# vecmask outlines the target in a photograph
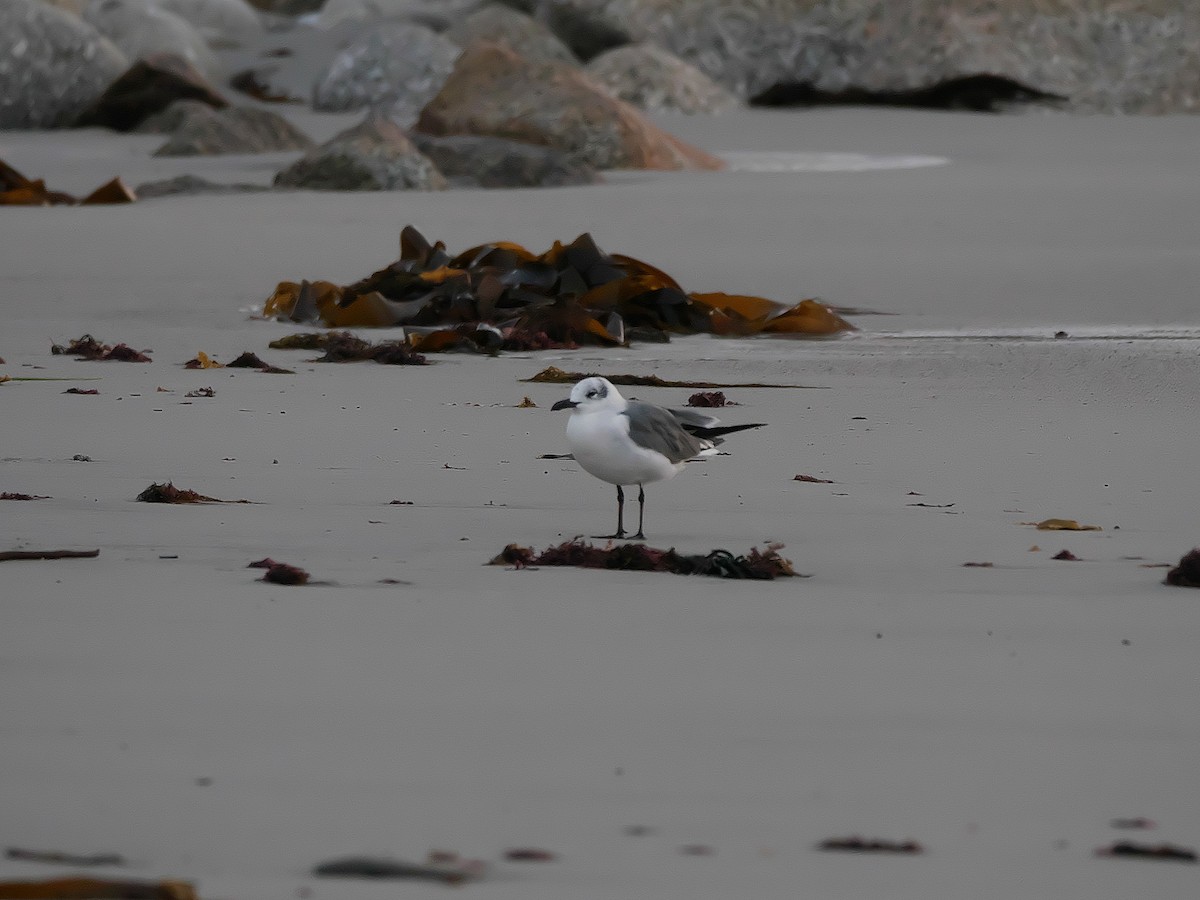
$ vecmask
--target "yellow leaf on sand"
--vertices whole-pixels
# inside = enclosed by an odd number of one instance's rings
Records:
[[[204,351],[199,351],[194,360],[199,364],[192,368],[207,369],[222,368],[224,365],[208,356]]]
[[[1050,518],[1034,524],[1038,530],[1042,530],[1055,531],[1059,530],[1076,531],[1099,531],[1103,529],[1099,526],[1095,525],[1082,525],[1076,520],[1057,518]]]

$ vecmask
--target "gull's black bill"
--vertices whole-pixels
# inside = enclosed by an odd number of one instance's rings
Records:
[[[578,406],[578,403],[569,399],[564,399],[555,403],[551,409],[555,411],[570,408],[574,408]]]

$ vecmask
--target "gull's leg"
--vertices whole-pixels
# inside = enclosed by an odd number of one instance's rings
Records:
[[[622,486],[617,485],[618,515],[617,531],[613,534],[609,535],[593,536],[598,539],[623,539],[625,536],[625,531],[623,527],[623,516],[624,494]]]
[[[638,497],[639,507],[639,527],[638,531],[634,536],[634,540],[644,540],[645,538],[643,531],[644,511],[644,502],[645,498],[643,486],[639,484],[639,493]]]

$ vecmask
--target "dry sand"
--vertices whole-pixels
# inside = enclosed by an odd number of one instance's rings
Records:
[[[118,208],[0,209],[0,373],[79,379],[0,386],[0,488],[53,498],[0,504],[0,548],[100,548],[98,560],[0,563],[0,837],[6,845],[124,853],[135,876],[193,879],[206,899],[443,897],[442,885],[315,881],[311,865],[342,853],[381,853],[415,860],[437,847],[495,861],[507,846],[543,846],[561,855],[550,865],[499,863],[468,894],[500,900],[699,898],[1191,899],[1198,889],[1196,866],[1094,858],[1095,848],[1121,838],[1199,845],[1197,644],[1200,592],[1161,586],[1162,568],[1198,542],[1200,182],[1194,175],[1200,118],[1007,117],[858,111],[667,120],[674,131],[712,151],[824,151],[945,156],[946,166],[890,172],[614,176],[606,187],[544,191],[349,195],[303,193],[161,199]],[[265,345],[295,328],[248,319],[279,279],[353,280],[393,260],[404,223],[459,248],[493,238],[540,248],[589,230],[603,248],[644,257],[695,289],[743,291],[893,312],[858,318],[862,334],[838,341],[679,339],[669,345],[483,358],[445,355],[426,368],[317,365]],[[537,546],[612,528],[612,488],[540,453],[565,452],[564,417],[548,409],[567,389],[519,382],[550,363],[573,369],[811,385],[811,390],[731,389],[727,421],[769,421],[768,429],[733,436],[724,456],[647,489],[649,543],[695,552],[780,541],[806,579],[768,583],[572,570],[511,571],[482,565],[510,541]],[[0,157],[55,188],[82,192],[118,173],[131,183],[185,172],[266,183],[285,157],[152,160],[159,138],[85,133],[0,134]],[[86,333],[152,350],[153,364],[88,363],[49,354],[50,345]],[[928,853],[912,858],[819,854],[815,841],[845,834],[921,841]],[[146,485],[164,481],[251,505],[154,506],[132,502]],[[334,586],[269,587],[245,564],[267,555],[300,565]],[[200,349],[224,361],[248,349],[296,375],[180,368]],[[1100,532],[1046,534],[1021,523],[1057,515],[1103,526]],[[2,860],[3,878],[49,877],[63,868]],[[1149,816],[1159,829],[1133,834],[1108,827],[1118,817]],[[687,390],[628,391],[677,406]],[[333,132],[345,119],[306,117],[310,129]],[[205,385],[217,396],[185,403],[183,393]],[[709,857],[678,853],[687,843],[712,847]],[[837,483],[798,484],[800,472]]]

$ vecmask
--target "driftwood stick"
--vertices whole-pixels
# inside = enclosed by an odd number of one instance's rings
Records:
[[[28,551],[0,551],[0,561],[21,560],[41,560],[75,558],[93,558],[98,557],[100,551],[97,549],[88,551],[62,550]]]

